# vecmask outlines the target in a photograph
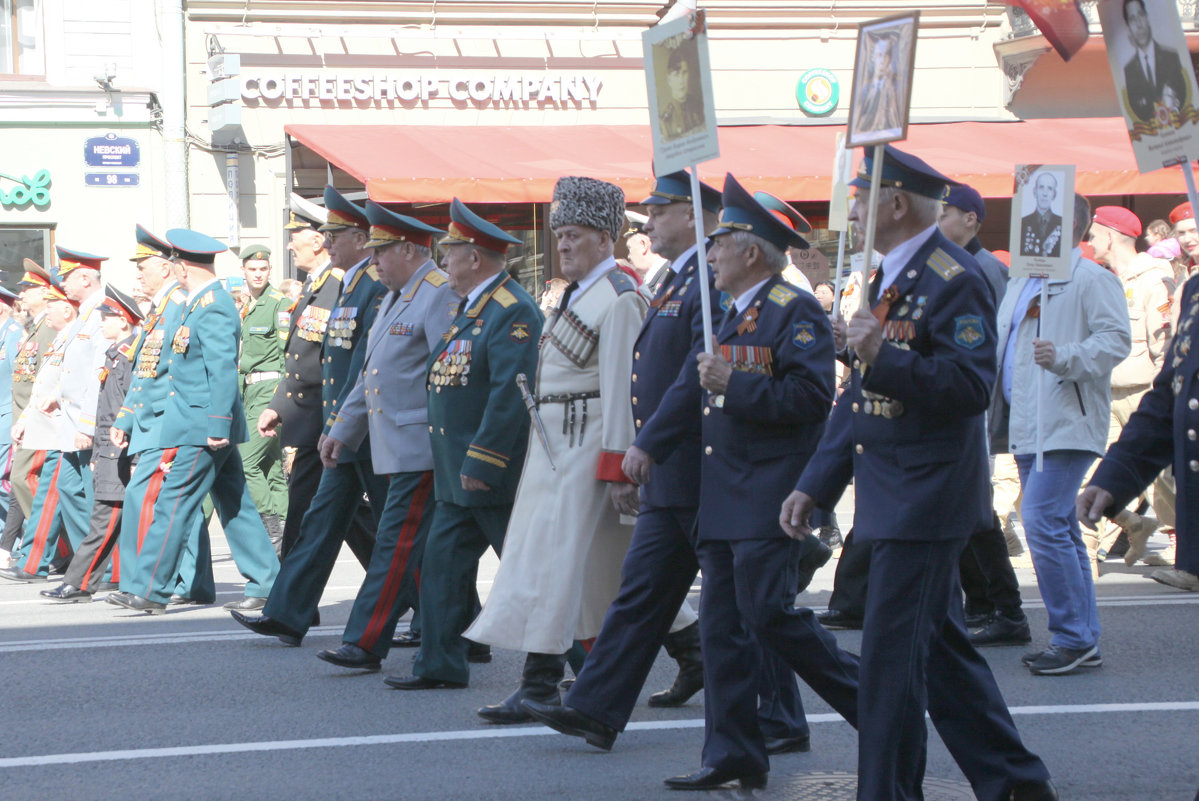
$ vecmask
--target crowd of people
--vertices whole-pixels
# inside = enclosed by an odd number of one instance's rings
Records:
[[[865,285],[849,283],[834,316],[834,286],[798,274],[788,251],[808,248],[809,223],[787,203],[727,176],[722,191],[702,184],[696,219],[688,174],[662,175],[636,215],[618,186],[589,177],[560,178],[550,211],[561,281],[538,302],[506,271],[508,248],[521,242],[455,198],[446,230],[372,202],[357,205],[329,186],[320,204],[293,196],[287,247],[303,278],[294,298],[269,285],[269,249],[245,248],[237,283],[214,274],[222,243],[195,230],[135,231],[139,302],[104,281],[106,258],[60,247],[54,271],[26,260],[20,297],[3,291],[2,320],[0,364],[12,371],[10,483],[2,579],[61,583],[40,593],[55,603],[85,602],[107,589],[110,604],[151,614],[215,600],[207,522],[215,512],[246,587],[227,607],[241,626],[297,647],[319,619],[319,600],[344,542],[366,570],[339,647],[317,656],[344,669],[377,672],[393,647],[420,648],[411,670],[384,679],[404,692],[462,688],[495,647],[527,654],[513,694],[477,711],[492,724],[536,721],[609,750],[626,724],[661,646],[680,665],[675,682],[648,703],[676,707],[703,691],[707,723],[700,770],[665,780],[675,790],[765,786],[771,756],[811,748],[796,675],[859,731],[859,799],[920,798],[929,717],[982,801],[1057,799],[1047,766],[1024,746],[979,647],[1033,642],[1011,561],[1027,548],[1048,613],[1048,634],[1022,660],[1033,675],[1063,675],[1102,666],[1094,583],[1098,562],[1119,552],[1133,565],[1158,530],[1171,538],[1158,581],[1199,592],[1189,494],[1199,491],[1199,356],[1190,353],[1199,289],[1185,269],[1199,254],[1193,210],[1183,203],[1146,253],[1135,214],[1075,197],[1070,279],[1014,278],[977,237],[986,210],[981,196],[912,155],[887,145],[876,187],[869,153],[856,180],[851,223],[875,217],[880,265]],[[796,607],[796,597],[831,556],[841,547],[828,611]],[[479,558],[491,547],[501,560],[485,605],[476,592]],[[832,512],[851,480],[855,486],[853,526],[842,542]],[[840,649],[830,628],[862,628],[861,655]],[[699,571],[704,575],[698,615],[686,598]],[[697,237],[708,236],[708,272],[698,262]]]

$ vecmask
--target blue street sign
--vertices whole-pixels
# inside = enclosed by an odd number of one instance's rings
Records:
[[[131,138],[119,137],[113,132],[101,137],[88,138],[85,142],[85,162],[87,166],[96,167],[134,167],[140,164],[140,147],[137,141]]]
[[[87,186],[104,186],[108,187],[135,186],[139,186],[139,175],[136,173],[85,173],[85,182]]]

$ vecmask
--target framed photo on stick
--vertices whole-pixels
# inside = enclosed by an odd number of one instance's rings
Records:
[[[853,148],[881,144],[905,139],[908,125],[919,15],[919,10],[863,23],[859,28],[846,147]]]
[[[1010,273],[1012,277],[1042,277],[1054,280],[1068,280],[1072,269],[1075,165],[1017,165],[1015,172],[1009,247],[1011,255]]]
[[[654,153],[654,166],[657,176],[665,175],[719,157],[719,151],[704,12],[700,11],[648,29],[643,35],[643,51]]]

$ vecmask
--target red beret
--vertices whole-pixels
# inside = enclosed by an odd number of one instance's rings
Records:
[[[1133,238],[1139,237],[1142,232],[1142,225],[1138,217],[1128,209],[1117,206],[1101,206],[1096,208],[1093,217],[1094,222],[1114,230],[1120,233]]]
[[[1194,218],[1194,214],[1190,202],[1184,202],[1173,209],[1169,215],[1169,221],[1174,225],[1183,220]]]

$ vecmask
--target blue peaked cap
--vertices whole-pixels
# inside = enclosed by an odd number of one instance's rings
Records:
[[[182,228],[177,228],[166,231],[166,238],[171,246],[173,254],[177,255],[181,258],[200,264],[212,264],[215,260],[216,255],[227,250],[226,246],[218,240],[205,234],[193,230]]]
[[[884,148],[881,183],[885,187],[891,187],[943,201],[949,187],[961,185],[937,171],[918,157],[899,150],[888,143]],[[865,155],[856,178],[849,185],[858,188],[870,188],[873,169],[873,148],[865,148]]]
[[[641,201],[641,205],[664,205],[676,202],[692,202],[690,174],[685,169],[663,176],[657,177],[655,185],[648,198]],[[719,191],[705,183],[700,182],[701,207],[706,211],[714,214],[720,211],[723,197]]]
[[[808,248],[808,243],[799,233],[751,195],[731,174],[726,175],[722,202],[723,207],[718,228],[712,234],[713,238],[740,230],[748,231],[784,250],[791,247]]]

